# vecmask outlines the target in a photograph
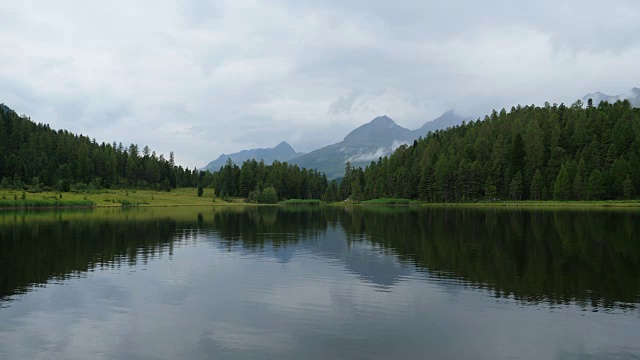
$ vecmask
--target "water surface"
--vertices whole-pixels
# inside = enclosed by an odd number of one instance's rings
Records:
[[[330,358],[373,359],[403,358],[416,359],[639,359],[640,351],[640,215],[629,211],[537,211],[492,209],[328,208],[260,208],[108,209],[70,212],[0,213],[0,359],[176,359],[326,359]]]

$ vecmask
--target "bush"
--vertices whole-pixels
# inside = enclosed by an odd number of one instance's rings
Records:
[[[56,186],[56,190],[62,192],[69,192],[71,188],[71,185],[69,179],[59,180]]]
[[[273,187],[266,187],[262,193],[261,199],[261,203],[268,204],[276,204],[278,201],[277,193],[275,188]]]

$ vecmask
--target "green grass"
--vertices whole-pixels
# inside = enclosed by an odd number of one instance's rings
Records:
[[[30,200],[28,199],[24,200],[18,199],[20,200],[0,200],[0,208],[50,208],[57,207],[55,208],[64,207],[91,207],[95,206],[95,202],[91,201],[83,200],[55,200],[51,199],[45,200]]]
[[[160,207],[183,206],[215,206],[244,205],[243,199],[233,199],[223,200],[217,197],[213,198],[213,189],[205,189],[203,196],[197,197],[197,188],[178,188],[170,192],[150,190],[120,189],[106,189],[90,192],[52,192],[26,193],[26,202],[45,202],[51,206],[57,207],[62,206],[86,206],[84,205],[66,205],[90,202],[96,207]],[[12,204],[8,207],[17,207],[15,203],[20,201],[23,190],[6,190],[0,189],[0,199],[3,203]]]
[[[378,199],[374,199],[361,202],[361,204],[368,205],[418,205],[419,201],[402,198],[380,198]]]
[[[290,199],[282,201],[281,200],[280,204],[287,205],[321,205],[321,201],[316,199],[305,199],[307,200],[301,199]]]
[[[550,200],[546,201],[485,201],[469,203],[422,203],[423,206],[442,207],[500,207],[523,208],[640,208],[640,201],[636,200],[614,200],[592,201],[561,201]]]
[[[377,199],[368,200],[358,203],[349,201],[345,202],[335,202],[330,205],[419,205],[427,207],[463,207],[486,208],[535,208],[540,209],[544,208],[557,209],[565,208],[570,209],[581,208],[585,209],[594,208],[624,208],[629,209],[640,208],[640,200],[613,200],[591,201],[556,201],[552,200],[542,201],[484,201],[456,203],[428,203],[415,200],[400,198],[381,198]]]

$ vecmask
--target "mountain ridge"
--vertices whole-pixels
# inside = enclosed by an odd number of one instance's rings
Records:
[[[399,125],[387,115],[377,117],[353,130],[345,136],[343,140],[337,143],[331,144],[294,158],[290,159],[289,162],[309,169],[313,168],[325,173],[330,179],[339,177],[343,175],[346,162],[351,162],[354,167],[365,166],[381,157],[389,155],[401,145],[410,143],[421,136],[425,136],[428,132],[446,128],[461,124],[464,118],[453,111],[449,110],[439,117],[426,123],[416,130],[410,130]]]
[[[203,170],[216,171],[220,169],[220,167],[224,166],[228,159],[231,159],[233,163],[240,165],[245,161],[253,159],[260,160],[264,160],[265,163],[270,164],[277,160],[282,162],[287,161],[294,157],[298,156],[302,154],[295,151],[293,147],[284,140],[272,148],[262,148],[246,149],[235,153],[227,154],[222,154],[216,159],[212,161],[202,168]]]
[[[589,99],[592,99],[593,102],[593,106],[598,106],[599,102],[606,101],[610,103],[614,103],[620,100],[629,100],[631,104],[635,107],[640,107],[640,88],[634,86],[629,93],[616,95],[609,95],[599,91],[597,91],[594,93],[589,93],[582,97],[581,100],[586,107]]]

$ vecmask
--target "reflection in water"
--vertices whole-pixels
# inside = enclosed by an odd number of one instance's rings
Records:
[[[366,239],[386,249],[390,249],[402,259],[443,278],[455,277],[477,286],[490,289],[498,296],[513,296],[522,301],[536,303],[542,301],[557,303],[576,301],[584,305],[612,307],[630,305],[638,302],[640,291],[640,243],[637,237],[640,232],[640,215],[629,212],[550,212],[515,210],[439,209],[401,213],[394,211],[358,211],[342,218],[347,234],[367,233]]]
[[[261,251],[269,246],[282,263],[290,260],[297,248],[303,248],[317,255],[340,262],[363,279],[384,287],[390,286],[412,273],[407,263],[436,277],[460,280],[474,287],[487,288],[498,297],[513,297],[526,303],[578,303],[584,307],[630,307],[638,302],[640,293],[640,244],[634,234],[640,234],[640,216],[632,212],[546,211],[460,209],[354,208],[265,208],[182,210],[177,214],[139,209],[107,212],[5,213],[0,215],[0,299],[24,292],[31,287],[76,276],[95,268],[111,268],[143,262],[166,253],[171,255],[176,244],[192,241],[198,233],[212,233],[220,237],[216,245],[229,251]],[[388,257],[379,257],[380,253],[394,254],[401,264]]]
[[[640,326],[638,310],[640,249],[634,234],[640,233],[638,215],[631,212],[561,212],[464,209],[358,208],[311,207],[307,208],[260,207],[256,208],[206,208],[103,210],[72,212],[0,213],[0,358],[216,359],[349,358],[373,359],[408,358],[461,359],[639,358],[637,336]]]

